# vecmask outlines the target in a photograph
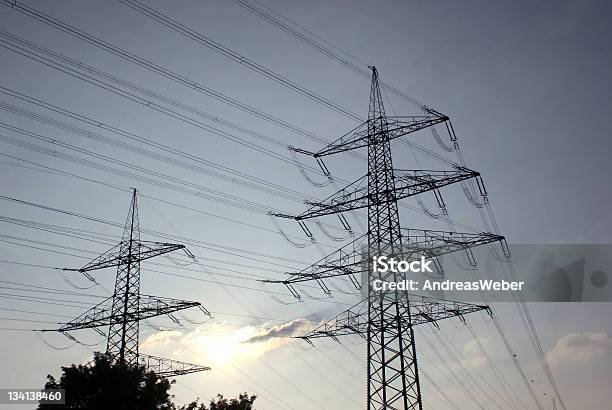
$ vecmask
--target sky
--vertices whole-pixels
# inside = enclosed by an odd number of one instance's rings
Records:
[[[181,377],[172,389],[179,403],[223,393],[227,398],[243,391],[259,395],[257,408],[364,408],[365,344],[357,336],[339,344],[327,339],[311,345],[284,336],[299,335],[357,302],[359,295],[345,282],[333,283],[334,299],[326,298],[317,287],[302,288],[309,295],[300,303],[281,285],[259,283],[259,278],[280,279],[285,272],[301,269],[348,241],[346,232],[331,230],[336,242],[313,224],[318,246],[294,246],[284,239],[266,212],[273,209],[295,215],[305,209],[304,198],[324,198],[367,172],[364,161],[345,154],[326,160],[336,184],[309,170],[305,171],[318,188],[302,177],[286,146],[315,151],[358,125],[357,121],[301,95],[135,11],[120,1],[65,1],[21,3],[180,75],[199,87],[186,87],[4,5],[0,5],[0,195],[118,224],[102,223],[4,199],[0,200],[1,229],[0,244],[0,355],[3,365],[0,387],[37,388],[63,365],[88,360],[92,350],[104,350],[105,339],[91,330],[77,333],[78,345],[58,334],[31,332],[74,317],[113,292],[114,271],[97,271],[98,287],[75,273],[59,273],[55,267],[79,267],[111,247],[121,234],[133,186],[138,188],[142,239],[161,240],[152,233],[161,232],[188,246],[199,262],[191,262],[183,255],[142,265],[142,293],[201,302],[215,317],[210,320],[197,311],[186,311],[179,327],[166,317],[141,325],[141,352],[212,366],[212,371]],[[611,244],[612,236],[609,120],[612,106],[609,74],[612,61],[611,4],[603,1],[510,2],[338,1],[287,2],[260,0],[265,5],[360,60],[359,66],[376,65],[382,80],[450,117],[468,166],[482,173],[499,228],[511,244]],[[150,7],[365,119],[367,115],[370,82],[231,1],[176,2],[146,1]],[[529,304],[543,347],[567,408],[602,409],[612,400],[612,332],[610,303]],[[460,408],[490,408],[503,391],[473,338],[459,320],[440,323],[440,337],[431,326],[416,331],[426,407],[449,408],[440,390]],[[513,304],[497,304],[504,328],[537,396],[550,409],[552,392]],[[99,70],[97,75],[82,65],[79,72],[99,78],[100,71],[124,81],[101,87],[8,49],[14,35]],[[493,324],[481,314],[468,318],[480,342],[528,408],[535,408]],[[450,216],[458,223],[483,231],[483,220],[458,187],[443,191]],[[406,169],[448,169],[448,165],[401,144],[393,144],[394,166]],[[305,131],[296,133],[200,92],[204,86]],[[400,210],[402,227],[444,229],[444,225],[413,210],[419,204],[411,197]],[[384,95],[388,115],[419,115],[419,108],[389,92]],[[428,132],[419,132],[410,140],[455,162],[454,154],[443,151]],[[300,245],[310,245],[299,227],[287,220],[278,220],[283,232]],[[36,104],[24,95],[91,119],[89,123]],[[70,236],[33,228],[32,222],[70,228]],[[356,232],[364,231],[365,219],[355,214],[349,220]],[[492,389],[477,390],[466,372],[481,386],[492,382]],[[450,360],[446,347],[460,352],[458,361]],[[435,199],[423,194],[424,204],[434,210]],[[473,399],[455,379],[462,379],[477,398]],[[302,164],[317,167],[307,157]],[[323,222],[339,226],[331,217]]]

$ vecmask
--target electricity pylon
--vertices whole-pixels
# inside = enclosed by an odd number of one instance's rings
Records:
[[[503,240],[502,236],[486,233],[475,234],[411,229],[401,229],[397,201],[432,190],[440,203],[441,197],[438,191],[442,187],[475,178],[482,195],[486,195],[479,173],[458,165],[451,171],[407,170],[392,167],[391,140],[448,121],[448,117],[426,107],[422,116],[391,118],[385,114],[376,68],[371,66],[372,76],[368,120],[352,131],[315,153],[300,149],[294,149],[299,153],[311,155],[316,159],[324,173],[329,174],[322,157],[361,148],[367,148],[368,168],[366,175],[321,202],[309,202],[310,208],[297,216],[274,213],[270,215],[295,219],[308,236],[312,236],[304,221],[313,218],[334,214],[338,215],[343,225],[348,228],[348,223],[342,213],[367,207],[368,230],[365,235],[301,271],[290,273],[289,279],[269,282],[285,283],[294,296],[300,298],[294,284],[307,281],[317,281],[325,293],[330,293],[323,280],[346,275],[358,287],[356,274],[368,272],[367,296],[359,303],[338,316],[301,337],[307,340],[323,337],[337,337],[357,333],[367,340],[367,410],[390,409],[422,409],[422,402],[413,327],[424,323],[435,323],[440,320],[489,309],[484,306],[411,295],[404,291],[374,290],[371,285],[376,279],[388,282],[398,282],[405,279],[405,275],[390,270],[384,273],[372,272],[372,257],[382,255],[401,260],[417,255],[433,258],[437,268],[441,272],[438,256],[457,251],[465,251],[471,263],[475,263],[470,247]]]
[[[64,269],[64,270],[81,272],[91,280],[96,282],[89,272],[102,269],[116,267],[117,273],[113,295],[71,321],[54,330],[73,338],[68,332],[80,329],[109,327],[106,354],[118,363],[132,365],[140,364],[153,371],[159,376],[173,376],[208,370],[209,367],[201,366],[139,353],[139,322],[155,316],[167,315],[175,322],[172,313],[188,308],[197,307],[210,316],[209,312],[196,302],[145,295],[140,294],[140,265],[142,261],[178,250],[184,250],[188,256],[193,257],[184,245],[140,240],[140,232],[136,190],[134,188],[129,212],[120,243],[79,269]]]

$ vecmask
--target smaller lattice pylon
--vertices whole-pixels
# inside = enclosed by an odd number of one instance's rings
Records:
[[[90,272],[108,268],[116,268],[117,272],[113,295],[76,318],[57,329],[42,331],[57,331],[71,337],[68,332],[81,329],[95,329],[100,332],[99,327],[108,326],[108,333],[106,353],[115,362],[128,365],[151,364],[150,370],[160,371],[160,376],[185,374],[210,369],[207,367],[139,354],[139,322],[153,317],[167,315],[174,321],[178,321],[171,313],[198,306],[206,315],[211,315],[197,302],[145,295],[140,294],[140,265],[142,261],[182,249],[191,258],[196,258],[181,244],[147,241],[141,241],[137,200],[137,190],[134,189],[127,219],[125,224],[121,241],[109,250],[78,269],[63,269],[69,271],[78,271],[97,284]]]

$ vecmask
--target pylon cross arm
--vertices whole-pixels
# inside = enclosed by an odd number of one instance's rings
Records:
[[[148,259],[178,250],[186,249],[185,245],[179,244],[167,243],[148,241],[140,241],[136,257],[141,261]]]
[[[427,230],[408,228],[401,229],[404,243],[402,252],[405,257],[412,255],[421,255],[431,258],[460,251],[467,251],[474,247],[495,242],[502,242],[506,239],[503,236],[485,232],[473,233]],[[336,277],[360,274],[368,270],[367,243],[367,233],[298,272],[287,272],[290,278],[278,280],[264,280],[268,283],[282,283],[287,285],[316,280],[328,279]]]
[[[275,280],[267,280],[264,282],[273,283],[280,283],[289,284],[328,278],[339,276],[343,276],[360,273],[364,271],[363,257],[364,247],[367,246],[367,234],[364,234],[341,248],[327,255],[311,265],[297,272],[287,272],[289,279]]]
[[[473,233],[445,231],[414,229],[415,228],[401,228],[403,243],[403,253],[405,257],[408,254],[422,254],[429,257],[434,257],[465,250],[486,244],[497,242],[502,242],[506,239],[500,235],[485,232]],[[505,247],[504,243],[501,247]]]
[[[168,298],[145,295],[141,295],[139,303],[139,313],[146,315],[151,314],[154,316],[167,314],[181,310],[187,309],[193,307],[197,307],[201,306],[201,302],[190,301]]]
[[[322,201],[314,204],[306,211],[295,217],[298,221],[365,208],[373,204],[379,206],[390,202],[399,200],[444,187],[449,185],[480,176],[478,172],[462,167],[449,171],[417,170],[407,170],[399,169],[395,170],[395,183],[392,189],[373,193],[369,191],[367,184],[367,175],[361,178]]]
[[[143,354],[139,354],[138,363],[144,365],[148,371],[152,371],[159,377],[169,377],[188,374],[191,373],[211,370],[210,367],[169,359]]]
[[[451,301],[423,296],[410,295],[409,309],[403,305],[401,310],[411,313],[401,316],[406,328],[427,323],[434,323],[441,320],[489,309],[487,306]],[[384,325],[374,320],[368,320],[368,304],[378,300],[379,295],[374,295],[367,299],[363,300],[334,318],[322,324],[301,337],[303,339],[310,339],[326,337],[335,337],[358,334],[363,336],[369,329],[379,329]],[[390,292],[387,297],[392,298]]]
[[[43,331],[61,331],[63,332],[81,329],[100,327],[118,323],[122,323],[125,318],[125,322],[135,322],[158,316],[170,314],[170,313],[202,305],[198,302],[189,301],[167,298],[163,298],[145,295],[141,295],[139,305],[137,310],[130,310],[125,317],[123,315],[113,314],[111,304],[113,298],[109,298],[87,311],[75,319],[66,323],[60,329],[46,330]]]
[[[388,141],[435,125],[447,121],[448,117],[441,115],[424,115],[420,116],[412,116],[397,118],[387,117],[386,128],[380,130],[380,141]],[[371,139],[377,137],[368,132],[368,122],[364,122],[359,126],[328,145],[314,154],[315,157],[321,157],[361,148],[367,147]]]
[[[147,241],[134,241],[130,254],[127,253],[126,241],[123,241],[100,256],[94,259],[80,269],[64,269],[82,272],[82,273],[91,271],[120,266],[135,261],[141,261],[181,249],[185,249],[185,245]]]

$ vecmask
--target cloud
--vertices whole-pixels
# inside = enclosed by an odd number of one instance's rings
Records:
[[[203,327],[198,327],[193,331],[187,333],[177,341],[179,345],[174,347],[179,350],[183,348],[202,357],[207,361],[218,367],[231,361],[240,360],[248,358],[252,359],[261,356],[270,351],[286,346],[294,341],[290,336],[301,335],[313,326],[313,322],[305,318],[302,318],[276,325],[265,324],[260,326],[246,325],[238,328],[230,327],[223,323],[210,323]]]
[[[463,352],[469,355],[474,354],[480,353],[481,351],[476,340],[472,339],[473,340],[470,340],[465,344],[463,348]],[[479,338],[480,343],[484,345],[486,340],[486,339],[482,338]]]
[[[553,363],[586,363],[595,358],[602,357],[612,357],[612,339],[607,332],[584,332],[580,333],[570,333],[563,336],[559,339],[556,345],[547,355],[548,359]]]
[[[462,365],[470,365],[475,368],[478,368],[486,364],[487,361],[480,348],[476,340],[471,340],[467,342],[463,348],[463,353],[466,355],[465,360],[460,361]],[[487,342],[486,338],[479,337],[478,340],[482,346],[486,346]]]
[[[248,338],[243,339],[240,344],[251,351],[253,356],[262,355],[270,351],[278,349],[297,342],[293,337],[303,335],[314,327],[315,323],[306,318],[302,318],[269,327],[264,325],[258,328],[252,328],[252,331]]]
[[[183,333],[179,331],[162,331],[155,333],[146,338],[146,340],[139,345],[146,350],[154,350],[167,345],[174,341],[176,339],[180,337]]]
[[[269,328],[262,327],[259,331],[259,333],[243,341],[242,343],[260,343],[267,342],[274,339],[281,338],[289,338],[295,336],[302,335],[305,330],[312,328],[312,322],[306,319],[297,319],[292,321],[273,326]]]
[[[290,337],[304,334],[316,324],[306,317],[275,325],[263,324],[259,326],[247,325],[239,327],[230,326],[222,322],[208,323],[204,326],[199,326],[188,332],[178,330],[158,332],[149,336],[140,345],[143,351],[158,351],[169,357],[180,356],[188,360],[205,361],[218,367],[234,360],[251,359],[259,357],[270,351],[284,347],[296,341]],[[193,359],[188,358],[195,355]]]
[[[461,366],[464,367],[469,366],[475,369],[485,365],[486,363],[486,358],[483,356],[477,356],[479,357],[475,357],[467,358],[464,360],[460,361]]]

